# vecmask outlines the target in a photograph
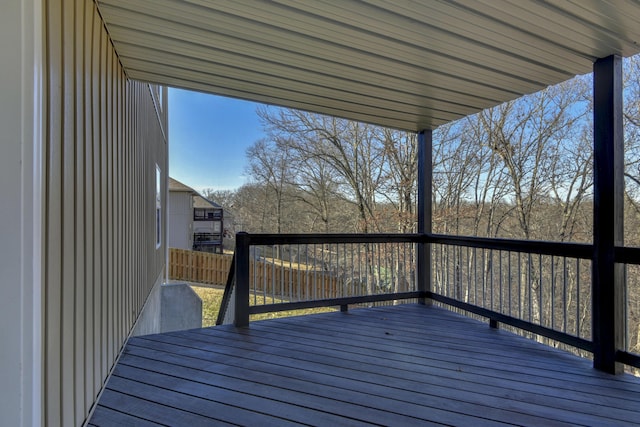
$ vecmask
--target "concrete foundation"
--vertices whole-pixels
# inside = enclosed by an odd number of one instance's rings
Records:
[[[181,283],[175,284],[163,284],[161,287],[161,332],[168,332],[202,327],[202,301],[189,285]]]
[[[202,301],[187,283],[179,283],[163,284],[161,276],[154,286],[146,302],[132,333],[132,336],[136,336],[198,328],[202,327]]]

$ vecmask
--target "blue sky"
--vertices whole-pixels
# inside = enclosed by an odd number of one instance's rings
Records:
[[[259,119],[255,111],[258,104],[245,101],[177,89],[169,88],[169,175],[200,192],[205,188],[224,189],[234,189],[245,183],[246,149],[256,141],[264,136]]]

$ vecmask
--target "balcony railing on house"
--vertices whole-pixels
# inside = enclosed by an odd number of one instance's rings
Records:
[[[524,334],[559,343],[583,353],[594,351],[591,311],[592,291],[591,287],[593,246],[588,244],[546,242],[420,234],[355,234],[273,235],[240,233],[237,237],[235,263],[228,278],[225,298],[217,323],[234,323],[240,326],[247,325],[252,314],[319,307],[339,307],[344,311],[352,305],[368,305],[391,304],[401,300],[430,301],[488,319],[492,327],[504,324]],[[616,352],[616,361],[640,369],[640,356],[630,351],[632,339],[631,314],[636,308],[628,298],[624,308],[626,318],[625,345]],[[616,248],[616,261],[633,270],[640,262],[639,249]]]

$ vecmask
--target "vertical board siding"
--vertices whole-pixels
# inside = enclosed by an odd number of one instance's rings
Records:
[[[158,277],[163,273],[166,235],[160,248],[155,248],[155,164],[159,165],[164,178],[167,172],[166,105],[158,106],[157,88],[144,83],[131,81],[126,78],[94,3],[86,0],[48,0],[44,8],[46,69],[45,190],[45,298],[43,303],[45,364],[44,368],[45,424],[52,426],[71,426],[83,423]],[[163,191],[163,223],[167,214]],[[161,101],[166,104],[166,91]]]

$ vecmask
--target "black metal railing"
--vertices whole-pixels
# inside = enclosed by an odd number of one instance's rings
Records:
[[[238,326],[248,325],[251,314],[318,307],[340,306],[343,311],[350,305],[380,303],[403,300],[430,300],[484,317],[495,327],[500,323],[586,351],[593,352],[591,312],[591,287],[593,246],[589,244],[563,243],[423,234],[334,234],[288,235],[238,233],[236,240],[235,266],[229,277],[234,279],[235,289],[229,279],[225,299],[234,306],[233,321]],[[626,346],[617,351],[616,361],[640,368],[640,356],[630,351],[630,334],[626,330]],[[640,266],[640,248],[616,248],[616,262]],[[419,281],[421,265],[418,261],[420,245],[430,254],[427,284]],[[625,310],[632,311],[628,301]]]
[[[580,244],[435,235],[430,235],[428,239],[432,244],[432,299],[488,318],[495,327],[499,322],[585,350],[592,352],[590,307],[591,301],[591,245]]]
[[[241,233],[237,235],[236,294],[235,321],[237,325],[247,324],[251,314],[323,307],[338,306],[345,310],[351,304],[367,304],[419,298],[421,293],[417,290],[416,271],[416,245],[420,239],[419,235],[403,234],[354,235],[350,234],[320,235],[250,235]],[[244,266],[239,265],[242,258]]]

